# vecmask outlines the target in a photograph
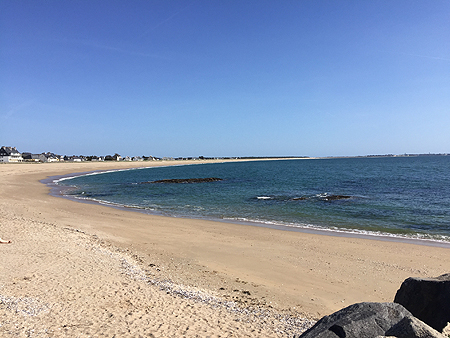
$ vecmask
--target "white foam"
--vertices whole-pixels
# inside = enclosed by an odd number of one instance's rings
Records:
[[[235,222],[267,226],[272,227],[279,227],[287,229],[297,229],[300,231],[312,231],[313,233],[317,233],[333,235],[352,236],[377,239],[408,240],[416,241],[419,243],[440,243],[447,247],[450,243],[450,236],[440,235],[430,235],[417,233],[411,234],[396,234],[379,231],[372,231],[366,230],[345,228],[327,227],[303,223],[292,223],[276,221],[269,221],[254,219],[239,217],[234,218],[224,218],[223,221]]]
[[[57,184],[59,182],[72,179],[79,177],[96,175],[109,173],[125,171],[136,170],[146,169],[165,168],[170,167],[187,166],[204,164],[206,163],[192,163],[190,164],[177,164],[156,166],[142,167],[130,168],[120,169],[116,169],[101,171],[97,171],[80,174],[76,174],[72,176],[68,176],[53,180],[53,183]],[[217,163],[221,163],[223,162],[219,162]]]

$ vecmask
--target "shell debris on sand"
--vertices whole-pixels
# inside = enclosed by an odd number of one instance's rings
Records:
[[[117,255],[116,257],[120,260],[123,273],[134,280],[143,281],[159,287],[159,289],[169,294],[211,306],[213,308],[221,308],[236,314],[241,315],[240,321],[252,322],[258,321],[261,326],[273,326],[273,331],[279,334],[290,336],[306,330],[314,325],[315,321],[309,319],[297,317],[291,315],[281,314],[273,310],[266,309],[261,307],[244,307],[240,306],[235,302],[222,299],[213,291],[176,283],[169,280],[160,280],[149,277],[131,257],[127,257],[126,254],[118,254],[105,249],[96,247],[95,249],[112,256]]]
[[[0,306],[11,312],[25,316],[36,316],[43,312],[46,312],[50,310],[49,306],[47,304],[43,304],[36,299],[28,298],[24,298],[8,297],[0,294]]]
[[[13,233],[14,245],[2,247],[2,255],[0,283],[0,337],[74,337],[111,336],[130,337],[142,336],[167,337],[175,336],[192,337],[204,336],[217,337],[252,337],[256,335],[268,337],[291,337],[304,331],[315,323],[309,320],[281,314],[263,308],[242,306],[232,301],[224,300],[212,291],[174,282],[163,276],[155,275],[141,267],[138,257],[132,253],[103,242],[100,238],[70,226],[65,226],[25,217],[17,217],[12,209],[0,204],[0,211],[5,216],[2,222],[2,232],[9,236]],[[160,266],[160,270],[165,270],[165,266]]]

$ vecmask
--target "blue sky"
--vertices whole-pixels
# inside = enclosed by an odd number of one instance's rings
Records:
[[[319,156],[450,152],[450,2],[446,0],[420,1],[325,1],[205,0],[183,1],[120,1],[0,0],[0,143],[30,152],[51,151],[60,154],[107,154],[169,156],[278,156],[298,155]]]

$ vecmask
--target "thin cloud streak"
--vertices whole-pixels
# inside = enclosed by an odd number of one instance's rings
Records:
[[[424,58],[434,59],[437,60],[450,61],[450,59],[441,57],[430,56],[424,55],[414,54],[410,54],[408,55]]]
[[[11,108],[7,112],[3,114],[2,118],[5,119],[9,119],[14,116],[19,112],[35,103],[34,102],[33,100],[31,101],[27,101],[20,104],[15,105]]]
[[[439,57],[434,56],[424,55],[409,53],[398,53],[400,54],[410,56],[422,58],[432,59],[435,60],[450,61],[450,59],[449,58]]]
[[[96,49],[111,51],[119,53],[127,54],[127,55],[147,57],[158,59],[166,59],[160,55],[133,51],[118,47],[114,47],[109,45],[102,44],[91,40],[86,40],[64,39],[53,39],[53,41],[67,43],[81,46],[90,47]]]
[[[181,13],[187,9],[191,6],[198,1],[193,1],[185,7],[179,10],[167,18],[161,21],[154,26],[144,32],[143,34],[138,37],[138,40],[142,39],[144,37],[157,28],[168,22]]]

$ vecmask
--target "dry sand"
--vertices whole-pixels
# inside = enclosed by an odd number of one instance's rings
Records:
[[[0,245],[0,337],[188,337],[290,337],[300,333],[312,323],[309,319],[315,319],[353,303],[364,301],[392,301],[402,281],[409,276],[434,277],[450,271],[450,250],[445,248],[387,241],[318,235],[227,223],[156,216],[89,203],[80,203],[49,195],[49,188],[39,181],[47,177],[72,173],[140,166],[180,164],[176,162],[0,164],[0,237],[13,243]]]

